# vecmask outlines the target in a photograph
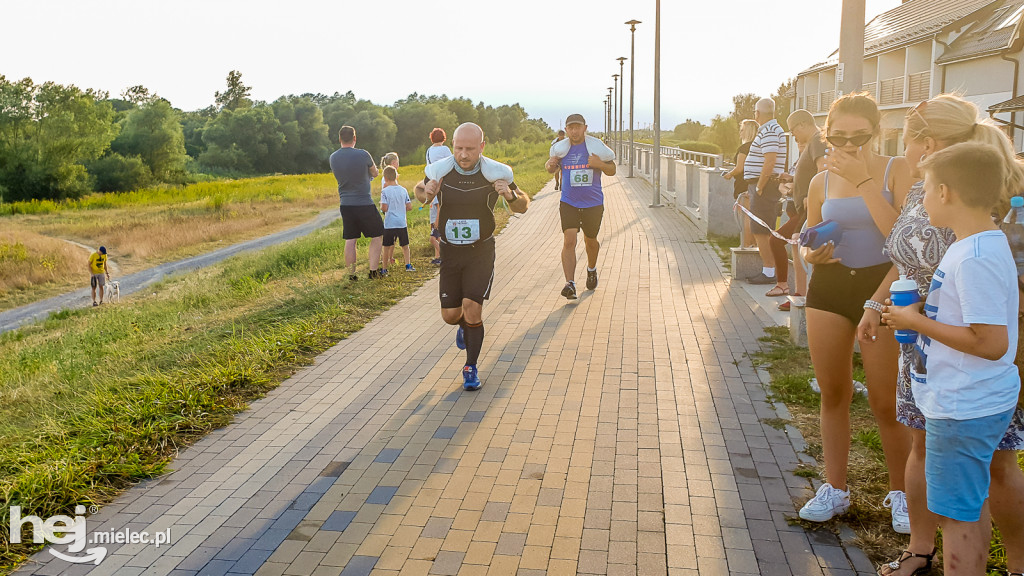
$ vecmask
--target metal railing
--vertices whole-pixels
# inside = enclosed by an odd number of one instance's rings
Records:
[[[672,159],[682,161],[692,161],[707,167],[717,168],[722,166],[723,158],[721,154],[716,154],[697,152],[669,146],[660,146],[661,156]],[[635,143],[636,156],[644,156],[649,155],[653,156],[654,150],[653,145],[640,143]],[[626,158],[630,157],[628,154],[629,142],[623,142],[623,150],[627,151]]]

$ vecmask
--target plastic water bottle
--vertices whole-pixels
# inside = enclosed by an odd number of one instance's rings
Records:
[[[809,228],[803,231],[800,236],[800,245],[815,250],[832,240],[837,246],[842,238],[843,232],[839,223],[833,220],[829,219],[823,221],[817,225]]]
[[[917,282],[908,278],[904,275],[900,275],[899,279],[893,282],[890,289],[890,298],[893,305],[902,307],[911,305],[920,301]],[[901,343],[912,343],[916,342],[918,334],[916,331],[908,330],[896,330],[894,334],[897,341]]]
[[[1024,208],[1024,197],[1016,196],[1011,198],[1011,208],[1004,219],[1000,227],[1006,236],[1017,267],[1018,276],[1024,273]]]

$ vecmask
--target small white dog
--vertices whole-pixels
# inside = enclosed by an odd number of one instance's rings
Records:
[[[110,281],[106,283],[106,294],[108,301],[120,301],[120,294],[119,281]]]

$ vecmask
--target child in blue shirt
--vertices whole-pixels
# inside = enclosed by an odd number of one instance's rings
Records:
[[[1017,348],[1018,293],[1016,267],[1006,238],[991,216],[1002,196],[1005,167],[1000,153],[989,145],[970,142],[957,144],[935,153],[919,164],[925,175],[924,205],[933,226],[951,228],[957,239],[948,249],[935,272],[923,310],[921,304],[905,307],[887,306],[882,319],[890,328],[918,331],[918,345],[924,362],[923,372],[916,373],[912,387],[917,404],[927,420],[925,469],[928,509],[939,516],[943,532],[943,557],[956,565],[956,574],[984,574],[991,536],[988,496],[991,459],[1013,416],[1020,387],[1019,373],[1013,362]]]
[[[394,261],[394,246],[396,242],[402,247],[406,271],[416,271],[411,263],[411,254],[407,224],[407,212],[413,208],[408,191],[397,183],[397,170],[392,166],[386,166],[383,171],[383,182],[381,194],[381,210],[385,212],[382,259],[385,267]]]

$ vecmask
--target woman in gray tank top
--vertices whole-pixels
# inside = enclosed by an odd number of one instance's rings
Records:
[[[872,97],[862,93],[846,95],[833,103],[825,126],[829,148],[826,157],[826,170],[814,177],[809,187],[807,227],[811,227],[829,218],[839,223],[844,233],[838,245],[826,245],[816,250],[802,249],[806,261],[814,265],[806,299],[809,346],[816,377],[821,389],[821,426],[826,482],[800,511],[801,518],[820,523],[846,511],[850,504],[847,474],[850,440],[850,407],[852,396],[852,358],[857,325],[862,316],[864,303],[874,292],[893,264],[883,252],[884,240],[892,228],[911,182],[905,160],[876,155],[870,146],[879,133],[880,114]],[[892,335],[860,345],[871,407],[878,425],[890,479],[890,500],[904,501],[904,466],[911,446],[908,432],[896,421],[895,401],[898,348]],[[856,182],[848,179],[852,167],[868,175]],[[899,513],[906,515],[905,504]]]

